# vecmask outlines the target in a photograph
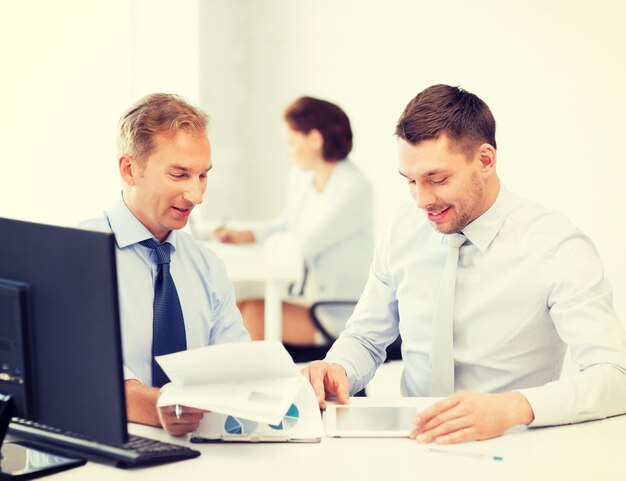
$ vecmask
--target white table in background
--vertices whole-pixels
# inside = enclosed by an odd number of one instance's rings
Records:
[[[233,282],[264,282],[265,316],[264,336],[265,340],[282,340],[282,300],[288,284],[298,280],[302,276],[303,261],[291,239],[285,236],[270,237],[266,242],[259,244],[224,244],[214,241],[205,241],[205,243],[225,264],[229,278]]]

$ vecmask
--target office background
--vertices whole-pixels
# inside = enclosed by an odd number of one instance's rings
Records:
[[[397,173],[396,143],[392,135],[396,119],[410,98],[433,82],[460,85],[481,96],[491,107],[498,123],[498,170],[510,190],[565,213],[594,239],[614,287],[617,311],[626,322],[626,151],[622,141],[626,124],[626,35],[623,28],[626,4],[620,0],[514,0],[509,2],[449,0],[438,2],[399,0],[87,0],[0,0],[0,216],[69,225],[97,214],[110,203],[119,185],[114,138],[119,114],[136,98],[155,91],[178,92],[209,112],[214,168],[199,218],[211,221],[225,217],[255,219],[275,215],[282,205],[288,162],[281,116],[285,106],[300,94],[333,100],[346,110],[353,124],[356,144],[351,157],[373,182],[376,195],[376,233],[383,231],[389,212],[409,198],[405,183]]]

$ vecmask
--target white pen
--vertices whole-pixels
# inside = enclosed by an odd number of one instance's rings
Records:
[[[175,407],[175,415],[177,420],[180,420],[182,413],[182,407],[180,404],[176,404]]]
[[[428,451],[433,453],[454,455],[464,457],[478,458],[489,459],[495,461],[503,461],[504,459],[502,456],[473,452],[453,450],[449,449],[435,448],[428,448]]]

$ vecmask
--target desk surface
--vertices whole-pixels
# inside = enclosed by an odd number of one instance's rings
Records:
[[[460,450],[464,453],[479,453],[502,456],[504,461],[494,461],[490,459],[428,452],[428,447],[407,439],[347,439],[325,438],[318,444],[197,444],[191,445],[202,452],[200,458],[156,467],[134,470],[124,470],[93,463],[48,478],[58,480],[87,480],[91,481],[138,479],[163,480],[186,480],[228,479],[243,480],[267,479],[277,480],[290,479],[318,481],[335,480],[417,481],[422,480],[522,480],[526,481],[547,480],[626,480],[626,459],[623,440],[626,430],[626,415],[609,419],[565,426],[533,429],[515,428],[498,438],[480,442],[472,442],[449,448]],[[136,425],[130,425],[131,432],[173,442],[186,442],[170,437],[159,429]]]
[[[264,243],[258,244],[223,244],[216,241],[204,241],[205,245],[214,252],[225,264],[229,278],[232,282],[245,281],[295,281],[302,275],[303,263],[302,258],[293,241],[288,236],[275,236]]]

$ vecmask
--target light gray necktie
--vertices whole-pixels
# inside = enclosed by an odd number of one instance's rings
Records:
[[[431,396],[442,397],[451,395],[454,391],[454,358],[453,335],[453,322],[456,276],[460,246],[468,239],[462,234],[455,233],[444,236],[444,242],[448,247],[447,257],[441,281],[435,302],[433,322],[433,340],[431,354],[431,366],[432,370],[431,387]]]

